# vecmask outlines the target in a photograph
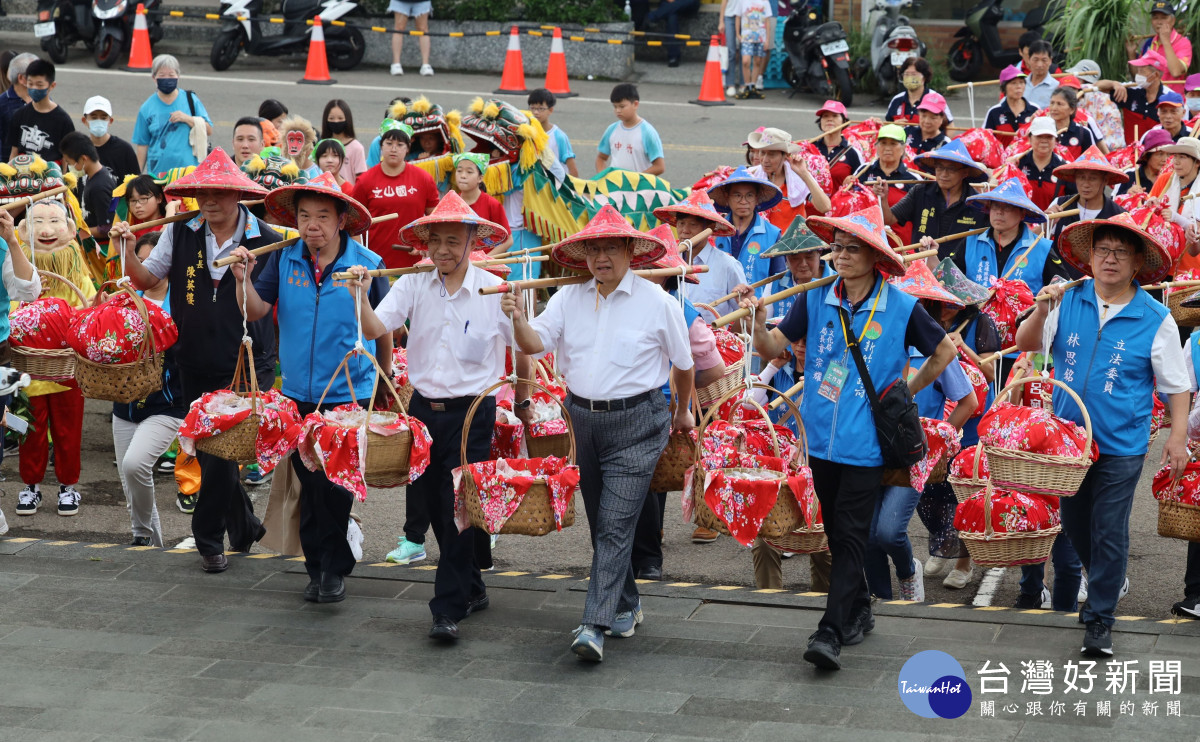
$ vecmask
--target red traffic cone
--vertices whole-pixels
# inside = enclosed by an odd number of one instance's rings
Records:
[[[564,47],[560,28],[554,27],[553,36],[544,87],[558,98],[576,97],[578,95],[570,91]]]
[[[500,86],[494,93],[501,94],[528,94],[525,81],[522,54],[519,39],[519,29],[514,25],[511,29],[509,44],[506,55]]]
[[[729,106],[733,104],[725,99],[719,56],[719,40],[717,36],[712,35],[698,99],[688,102],[704,106]]]
[[[330,76],[326,53],[325,43],[321,18],[318,14],[314,19],[304,78],[297,82],[304,84],[330,85],[336,83]]]
[[[128,63],[123,69],[138,72],[147,72],[151,70],[152,62],[152,54],[145,9],[143,4],[138,3],[135,15],[130,53]]]

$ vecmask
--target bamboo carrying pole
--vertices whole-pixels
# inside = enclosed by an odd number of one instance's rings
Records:
[[[523,290],[581,284],[593,279],[591,275],[579,275],[551,278],[543,278],[507,283],[481,288],[477,292],[484,296],[506,293],[514,290]],[[681,276],[681,269],[675,268],[638,269],[632,272],[643,278]],[[708,265],[690,266],[685,272],[691,274],[708,272]]]
[[[784,271],[760,280],[749,285],[749,288],[754,289],[765,286],[788,275],[788,271]],[[710,306],[716,306],[735,298],[739,295],[735,292],[723,296],[709,303]]]
[[[134,228],[140,231],[181,221],[189,220],[200,215],[202,211],[194,210],[193,211],[181,212],[172,216],[137,224],[129,225]],[[258,200],[249,200],[240,202],[241,205],[249,207],[262,204],[264,201],[260,199]],[[47,194],[53,193],[53,191],[48,191]],[[388,218],[395,218],[394,215]]]
[[[10,211],[27,206],[38,201],[58,195],[66,191],[67,187],[62,185],[34,195],[26,197],[16,197],[19,199],[0,207],[5,210]]]
[[[997,85],[1001,82],[997,79],[969,83],[954,84],[945,87],[946,90],[951,90],[964,89],[970,87],[976,87]],[[1070,76],[1070,73],[1063,72],[1061,73],[1054,73],[1048,76],[1058,79],[1063,77]]]
[[[783,392],[774,400],[767,405],[768,409],[772,410],[776,410],[783,404],[785,397],[789,399],[800,392],[804,386],[804,380],[802,379],[787,390]]]
[[[834,129],[820,134],[814,137],[807,139],[807,143],[814,144],[827,135],[838,132],[847,127],[854,124],[864,123],[860,121],[848,120]]]
[[[370,277],[392,277],[433,271],[436,267],[432,263],[401,268],[367,270],[366,275]],[[520,257],[518,258],[502,258],[472,261],[472,265],[482,268],[525,262],[526,258]],[[331,278],[335,280],[348,280],[354,278],[354,274],[348,271],[333,274]],[[535,256],[528,259],[533,262],[540,262],[549,260],[549,256]]]
[[[301,239],[298,237],[291,238],[250,250],[250,254],[256,257],[276,251],[288,247],[297,243]],[[229,256],[227,257],[218,259],[213,262],[213,267],[225,267],[241,261],[236,256]],[[373,218],[371,222],[373,224],[392,220],[398,218],[398,214],[393,213]],[[140,228],[144,225],[134,225]]]

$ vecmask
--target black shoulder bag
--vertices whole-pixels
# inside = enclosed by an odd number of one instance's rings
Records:
[[[900,378],[885,388],[881,397],[876,391],[847,313],[843,307],[838,307],[842,322],[847,329],[847,340],[871,406],[874,423],[885,469],[906,469],[921,460],[927,452],[924,432],[920,422],[917,406],[909,393],[906,379]]]

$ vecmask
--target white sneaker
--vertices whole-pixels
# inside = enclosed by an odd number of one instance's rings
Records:
[[[1118,595],[1118,601],[1124,598],[1128,593],[1130,589],[1130,582],[1128,578],[1126,578],[1123,583]]]
[[[968,567],[968,570],[953,569],[942,582],[943,586],[947,588],[956,589],[962,589],[968,584],[973,577],[973,567]]]
[[[947,570],[951,563],[950,559],[934,556],[930,556],[924,566],[924,574],[931,577],[939,575]]]
[[[196,543],[194,537],[189,536],[172,548],[179,550],[191,550],[196,549]]]
[[[1040,598],[1041,598],[1041,610],[1052,610],[1052,594],[1049,588],[1043,587]]]
[[[738,91],[737,91],[736,87],[731,85],[727,87],[725,93],[727,97],[731,98],[735,97]]]
[[[1088,595],[1088,582],[1086,574],[1081,574],[1081,580],[1079,590],[1077,594],[1077,602],[1081,605],[1087,601]]]
[[[347,533],[347,540],[355,560],[358,561],[363,558],[363,546],[364,538],[362,530],[357,521],[352,518],[349,521]]]
[[[399,63],[393,63],[390,67],[390,74],[394,76],[400,76],[404,74],[403,66]]]
[[[923,602],[925,598],[923,567],[920,561],[914,557],[913,560],[914,574],[909,578],[903,578],[899,580],[899,591],[901,600],[916,602]]]
[[[764,86],[763,83],[763,75],[758,75],[756,82],[756,87],[758,90],[762,90]]]
[[[434,71],[431,65],[423,63],[418,73],[422,76],[434,76]]]
[[[2,510],[0,510],[0,535],[6,534],[9,530],[9,526]]]

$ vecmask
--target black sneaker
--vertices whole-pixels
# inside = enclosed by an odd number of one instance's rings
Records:
[[[30,516],[36,513],[42,501],[39,485],[28,485],[18,494],[18,503],[15,509],[16,514],[20,516]]]
[[[1083,645],[1081,649],[1082,654],[1095,657],[1112,657],[1113,651],[1111,629],[1097,619],[1087,624]]]
[[[142,547],[151,546],[152,542],[150,537],[142,536],[133,537],[130,545],[134,547]]]
[[[829,670],[840,670],[840,643],[832,630],[826,628],[822,628],[810,636],[807,648],[803,656],[804,660],[809,662],[822,669]]]
[[[74,485],[60,485],[58,496],[58,506],[57,511],[58,515],[67,517],[74,516],[78,513],[81,496],[79,492],[75,490]]]
[[[1200,619],[1200,596],[1189,596],[1173,605],[1171,610],[1172,614],[1180,617],[1194,619]]]
[[[843,630],[842,646],[850,646],[860,644],[864,639],[866,634],[870,633],[875,628],[875,619],[868,603],[854,614]]]
[[[1025,593],[1020,593],[1017,600],[1014,605],[1014,608],[1027,610],[1042,609],[1046,601],[1050,600],[1050,595],[1048,589],[1044,587],[1039,595],[1029,595]]]
[[[180,511],[185,514],[193,514],[196,505],[197,495],[186,495],[182,493],[177,493],[177,506]]]

